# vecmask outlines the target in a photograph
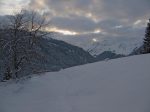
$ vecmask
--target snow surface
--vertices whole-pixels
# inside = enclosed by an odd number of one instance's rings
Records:
[[[75,67],[63,70],[59,72],[47,73],[43,75],[34,77],[28,80],[22,82],[16,83],[1,83],[0,90],[0,112],[150,112],[150,54],[146,54],[148,55],[144,55],[122,58],[114,60],[106,61]]]
[[[54,34],[53,38],[55,39],[62,40],[73,45],[80,47],[89,52],[92,56],[98,55],[104,52],[105,51],[111,51],[117,54],[121,54],[128,55],[133,52],[133,50],[138,48],[142,46],[143,42],[143,37],[119,37],[115,36],[107,37],[103,35],[99,34],[93,34],[77,35],[72,36],[57,34],[59,33],[54,33]]]

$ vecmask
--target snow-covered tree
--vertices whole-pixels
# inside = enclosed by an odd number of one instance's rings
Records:
[[[3,71],[5,71],[4,76],[5,74],[4,78],[8,80],[10,78],[16,78],[20,77],[19,74],[21,74],[22,69],[29,65],[30,64],[30,60],[36,56],[37,56],[36,50],[34,47],[34,45],[38,39],[38,38],[43,36],[47,34],[48,33],[43,33],[42,29],[47,25],[48,25],[43,15],[39,16],[37,12],[32,11],[32,13],[28,12],[29,11],[22,10],[22,11],[12,16],[9,16],[9,21],[8,26],[3,29],[0,29],[0,42],[1,52],[0,52],[2,56],[0,57],[4,66],[3,67]]]

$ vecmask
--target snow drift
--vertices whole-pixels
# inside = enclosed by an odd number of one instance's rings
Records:
[[[146,54],[148,55],[143,55],[130,57],[122,58],[115,60],[101,62],[80,66],[75,67],[63,70],[59,72],[47,73],[41,76],[36,76],[26,81],[18,83],[10,83],[12,84],[5,83],[1,83],[0,90],[0,112],[150,112],[150,58],[150,54]]]

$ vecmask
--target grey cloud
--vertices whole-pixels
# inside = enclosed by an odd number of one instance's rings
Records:
[[[39,1],[43,1],[47,7],[51,10],[51,9],[56,11],[54,12],[58,14],[62,14],[66,15],[71,13],[76,15],[76,11],[77,12],[81,13],[81,15],[85,13],[90,12],[99,19],[101,20],[106,19],[126,19],[130,20],[127,22],[132,22],[138,19],[147,19],[149,15],[150,16],[149,12],[150,8],[150,1],[148,0],[41,0]],[[34,7],[38,0],[31,0],[31,1],[30,5]]]
[[[63,18],[59,17],[59,18],[56,17],[52,18],[51,23],[52,26],[55,26],[62,29],[68,29],[72,31],[81,32],[81,33],[83,32],[87,32],[94,31],[96,29],[97,25],[96,23],[95,23],[90,19],[84,17],[78,16],[79,17],[71,18]]]
[[[148,16],[149,15],[150,5],[150,1],[148,0],[101,0],[102,6],[103,6],[102,11],[103,12],[108,16],[114,18],[119,17],[120,19],[125,18],[129,18],[129,20],[141,19],[145,16]]]
[[[115,27],[116,26],[122,25],[122,22],[120,20],[112,19],[107,19],[102,21],[101,21],[97,24],[103,29],[111,29]]]
[[[76,32],[89,32],[94,31],[94,30],[99,28],[103,30],[104,32],[108,32],[110,35],[113,34],[129,36],[135,36],[142,35],[144,31],[143,27],[139,28],[135,28],[133,27],[133,23],[138,20],[140,20],[144,21],[149,18],[150,18],[150,12],[149,14],[150,8],[150,0],[30,0],[30,2],[27,7],[34,9],[35,10],[41,9],[46,11],[47,17],[51,18],[51,26],[53,26],[57,27],[61,29],[72,30]],[[114,27],[121,25],[124,27],[116,29]],[[24,1],[25,3],[25,0],[21,0]],[[94,21],[97,20],[96,22]]]

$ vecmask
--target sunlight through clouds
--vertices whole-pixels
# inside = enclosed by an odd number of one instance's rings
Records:
[[[132,29],[133,30],[137,31],[138,29],[138,33],[142,34],[143,33],[143,29],[141,28],[145,27],[146,23],[150,16],[149,9],[150,11],[150,2],[147,0],[0,0],[0,15],[12,14],[14,12],[19,10],[23,8],[30,10],[30,9],[38,11],[39,13],[43,13],[46,14],[47,18],[52,21],[50,25],[51,26],[57,28],[57,31],[66,34],[74,35],[79,34],[95,33],[114,35],[121,35],[119,36],[126,34],[123,32],[128,32],[128,36],[138,35],[133,33]],[[139,29],[140,29],[142,30],[140,32]]]

